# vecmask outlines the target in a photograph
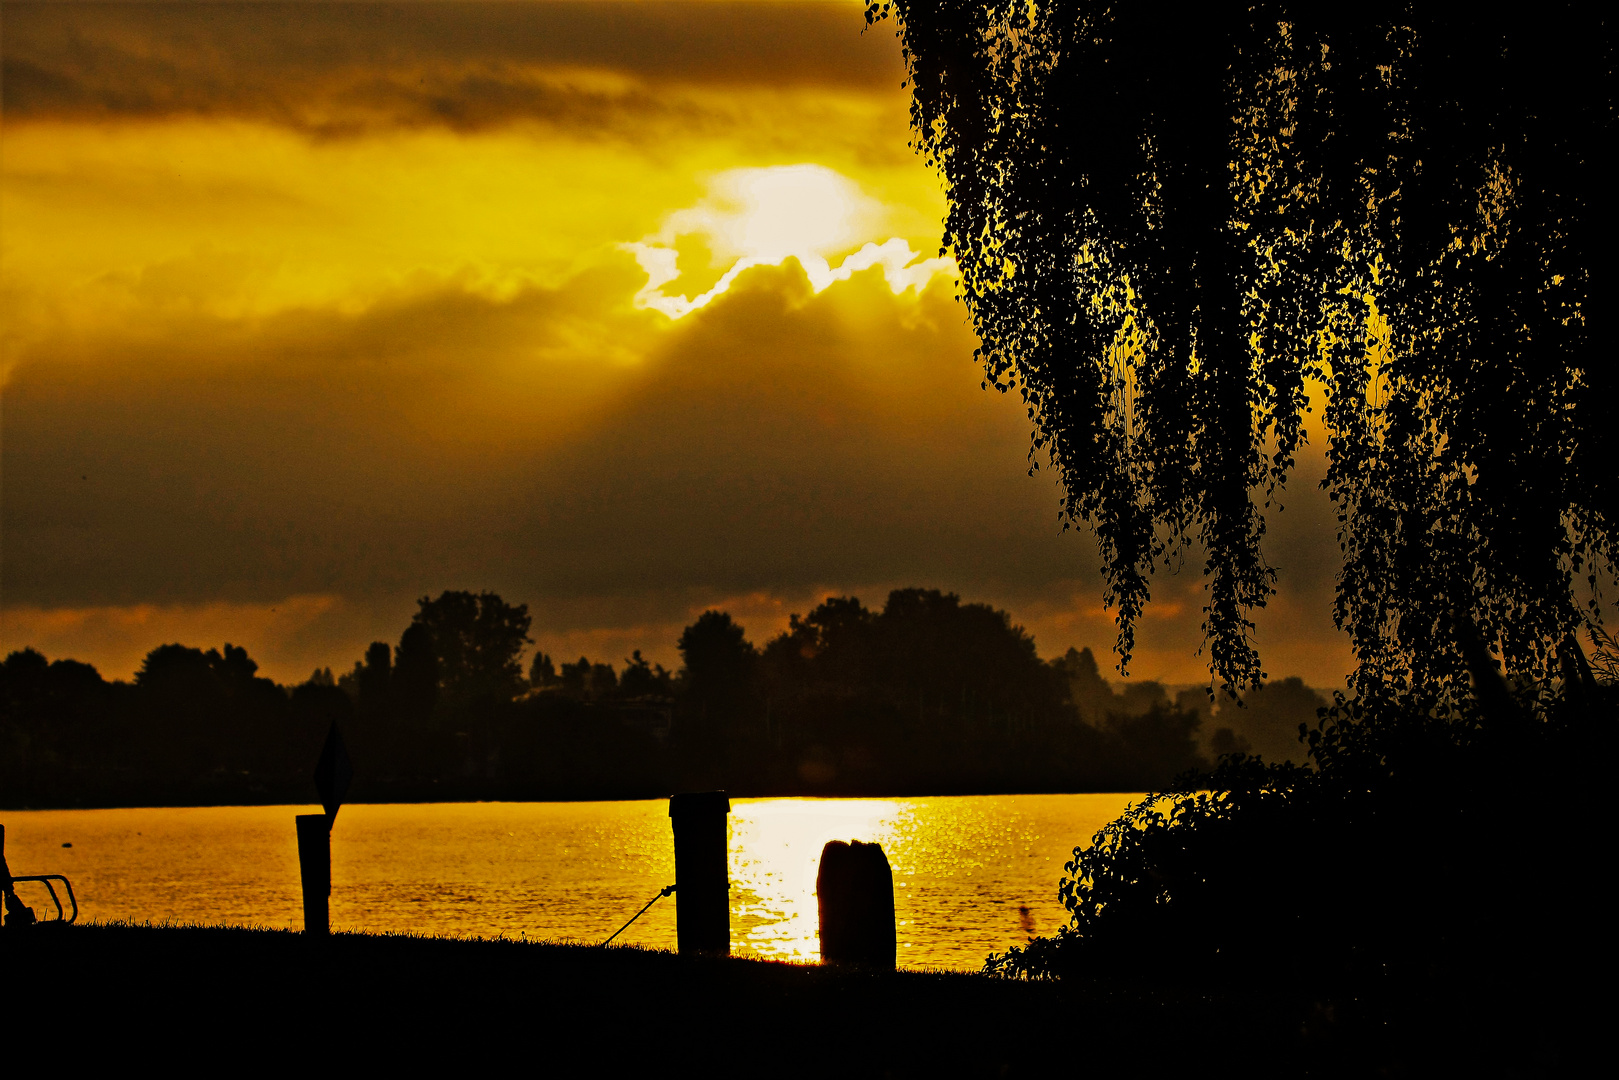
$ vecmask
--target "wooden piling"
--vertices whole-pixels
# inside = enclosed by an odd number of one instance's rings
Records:
[[[331,888],[330,853],[330,819],[326,813],[295,816],[297,835],[304,914],[304,932],[309,936],[322,937],[329,935],[329,899]]]
[[[897,938],[892,870],[879,844],[856,841],[849,843],[833,840],[824,847],[817,878],[820,941],[823,962],[856,964],[893,970],[897,963]]]
[[[680,953],[729,954],[728,812],[730,803],[724,790],[676,795],[670,798],[669,814],[675,839],[677,946]]]

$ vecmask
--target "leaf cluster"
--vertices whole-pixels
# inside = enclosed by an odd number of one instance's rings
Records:
[[[1611,20],[1596,3],[1555,4],[1524,20],[1464,19],[1449,5],[1380,2],[1346,9],[1294,3],[1211,3],[1174,11],[1080,0],[894,0],[869,6],[868,22],[893,17],[908,62],[916,146],[942,172],[949,198],[943,245],[956,256],[988,383],[1023,396],[1033,428],[1031,468],[1047,457],[1066,491],[1060,516],[1095,529],[1126,664],[1153,573],[1201,553],[1208,595],[1203,623],[1211,673],[1230,690],[1263,678],[1250,616],[1275,590],[1261,539],[1310,432],[1326,430],[1327,488],[1336,506],[1343,560],[1334,613],[1359,658],[1354,687],[1362,696],[1398,695],[1420,684],[1455,701],[1466,695],[1465,666],[1445,647],[1459,614],[1472,620],[1512,673],[1546,674],[1555,662],[1551,645],[1597,611],[1595,590],[1614,555],[1611,325],[1615,224],[1606,163],[1615,138]]]

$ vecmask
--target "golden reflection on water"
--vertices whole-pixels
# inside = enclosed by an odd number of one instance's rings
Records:
[[[729,869],[732,889],[732,954],[796,960],[819,960],[816,884],[820,855],[826,843],[834,839],[879,842],[889,854],[901,821],[911,816],[911,806],[895,800],[774,799],[770,800],[734,800],[730,822]],[[901,885],[896,874],[896,896]]]
[[[813,962],[819,956],[814,886],[821,849],[829,839],[879,841],[893,869],[901,965],[976,970],[986,954],[1057,929],[1067,917],[1056,898],[1057,883],[1071,851],[1124,809],[1133,796],[1112,794],[883,799],[735,799],[731,816],[732,952],[739,955]],[[674,878],[672,840],[665,800],[631,802],[356,805],[342,808],[333,835],[333,929],[600,942]],[[0,812],[13,873],[64,873],[72,877],[84,919],[122,919],[296,927],[302,925],[293,817],[302,807],[216,807],[207,808]],[[654,948],[675,947],[675,905],[666,900],[654,905],[619,941]],[[28,899],[38,910],[50,903],[42,894]]]

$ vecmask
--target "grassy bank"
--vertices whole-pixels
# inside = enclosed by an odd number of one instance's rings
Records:
[[[452,1066],[459,1072],[520,1071],[545,1075],[664,1075],[696,1069],[721,1076],[1026,1076],[1190,1068],[1217,1075],[1420,1075],[1467,1052],[1467,1032],[1388,1023],[1347,1001],[1300,1001],[1283,986],[1268,994],[1236,994],[1205,986],[1033,984],[944,972],[878,973],[736,959],[694,958],[643,949],[342,933],[322,943],[287,931],[112,924],[0,933],[0,969],[6,973],[8,1052],[40,1046],[71,1062],[168,1063],[215,1071]]]
[[[45,1024],[107,1037],[135,1059],[196,1052],[223,1065],[256,1056],[334,1062],[353,1054],[359,1064],[450,1057],[481,1069],[512,1053],[525,1071],[565,1068],[570,1075],[610,1075],[707,1067],[716,1075],[1034,1075],[1068,1059],[1079,1044],[1100,1042],[1104,1058],[1123,1066],[1151,1046],[1154,1058],[1198,1054],[1225,1032],[1285,1049],[1291,1019],[1273,1011],[1197,999],[1072,992],[1072,988],[998,981],[961,973],[900,972],[883,974],[748,960],[682,957],[656,950],[341,933],[322,943],[285,931],[221,928],[90,925],[0,936],[0,962],[26,994],[35,1037]]]

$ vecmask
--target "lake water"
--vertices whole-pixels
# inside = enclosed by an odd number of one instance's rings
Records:
[[[821,849],[831,839],[880,841],[894,870],[900,965],[907,967],[977,969],[987,954],[1055,930],[1067,920],[1055,891],[1070,854],[1139,795],[1107,794],[872,799],[734,799],[729,820],[733,955],[803,961],[819,959],[815,881]],[[333,929],[598,942],[607,937],[674,878],[672,837],[665,800],[625,802],[354,805],[343,807],[333,832],[331,918]],[[310,808],[282,806],[2,812],[8,863],[15,874],[61,873],[71,877],[84,919],[300,927],[302,915],[293,816]],[[673,898],[660,901],[617,940],[657,948],[676,946]],[[27,896],[38,912],[53,910],[41,891]]]

